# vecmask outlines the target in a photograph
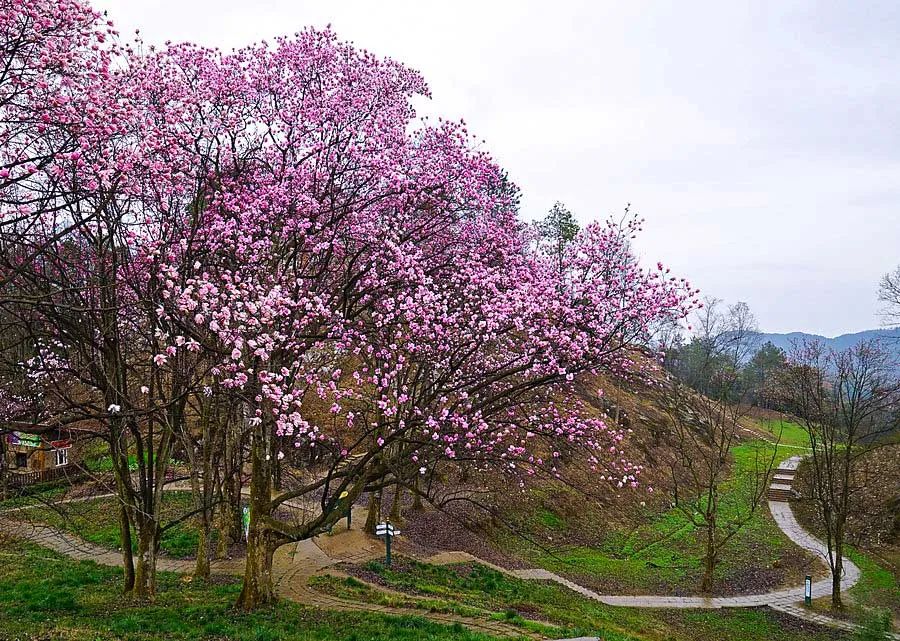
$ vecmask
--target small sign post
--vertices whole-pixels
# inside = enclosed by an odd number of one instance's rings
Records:
[[[400,530],[395,530],[389,519],[385,522],[379,523],[376,527],[376,536],[384,536],[386,549],[385,564],[387,567],[391,567],[391,544],[392,538],[400,533]]]
[[[805,578],[805,588],[804,601],[806,606],[811,606],[812,582],[811,576],[807,575]]]
[[[249,538],[250,516],[250,509],[247,505],[242,508],[242,522],[245,542]]]
[[[352,503],[348,503],[346,515],[347,521],[347,530],[349,531],[351,528],[352,506]],[[343,491],[339,497],[341,500],[346,498],[350,495],[348,491]]]

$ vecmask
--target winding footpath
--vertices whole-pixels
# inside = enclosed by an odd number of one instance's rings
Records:
[[[559,583],[586,597],[608,605],[639,608],[679,608],[702,609],[757,607],[766,607],[815,623],[849,631],[857,630],[857,625],[811,611],[802,605],[804,586],[757,594],[728,597],[627,596],[621,595],[602,595],[544,569],[525,569],[511,572],[522,579],[548,580]],[[826,545],[801,527],[797,521],[787,501],[791,494],[794,476],[802,456],[793,456],[782,463],[776,471],[770,486],[768,507],[777,525],[792,542],[818,557],[827,565],[829,556]],[[841,583],[842,590],[847,590],[859,582],[860,570],[849,558],[843,557],[844,574]],[[812,583],[812,599],[831,595],[831,576]]]
[[[407,608],[391,607],[353,601],[331,596],[312,589],[309,584],[312,577],[342,562],[361,562],[381,556],[381,544],[356,529],[334,538],[345,537],[338,549],[326,539],[320,545],[311,539],[281,548],[275,557],[274,570],[279,595],[302,604],[340,610],[365,611],[396,615],[419,614],[440,623],[458,623],[493,635],[540,638],[519,628],[500,622]],[[765,607],[814,623],[848,631],[857,630],[857,625],[811,611],[803,606],[803,586],[757,594],[727,597],[702,597],[602,595],[545,569],[538,568],[515,570],[499,567],[466,553],[444,552],[428,558],[427,562],[443,564],[469,560],[481,563],[519,579],[555,582],[587,598],[612,606],[639,608],[674,608],[701,609]],[[102,565],[120,567],[123,561],[120,553],[88,543],[75,536],[51,527],[4,518],[0,513],[0,531],[41,545],[78,560],[90,560]],[[782,463],[776,471],[769,489],[768,507],[777,525],[792,542],[818,557],[827,565],[828,553],[826,545],[803,529],[797,521],[787,501],[791,497],[794,475],[802,457],[793,456]],[[159,557],[158,570],[187,574],[194,571],[194,561]],[[211,568],[213,573],[241,575],[243,567],[243,559],[212,561]],[[861,570],[846,556],[843,561],[842,590],[847,590],[858,582]],[[831,576],[812,583],[812,599],[831,595]],[[365,508],[355,508],[354,520],[357,524],[365,521]]]

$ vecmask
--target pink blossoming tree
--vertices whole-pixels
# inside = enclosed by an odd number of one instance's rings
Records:
[[[624,452],[624,432],[578,410],[576,379],[587,371],[640,375],[627,347],[646,338],[660,320],[685,317],[695,293],[686,282],[640,267],[629,246],[640,221],[588,225],[557,256],[542,255],[516,216],[516,190],[490,156],[477,148],[463,123],[417,123],[412,100],[429,92],[419,73],[340,41],[331,31],[309,31],[227,53],[191,45],[121,46],[95,12],[75,2],[3,0],[2,47],[9,71],[0,84],[0,244],[0,300],[4,313],[36,343],[52,341],[59,367],[41,388],[61,412],[99,423],[110,445],[122,507],[121,524],[129,583],[139,596],[153,596],[161,524],[159,517],[165,467],[179,434],[197,435],[192,421],[205,422],[209,396],[239,410],[250,441],[250,527],[241,606],[249,609],[274,600],[271,565],[277,547],[327,531],[363,493],[391,486],[429,496],[418,480],[467,468],[498,470],[524,483],[530,476],[563,474],[559,459],[581,457],[603,482],[633,486],[638,471]],[[297,451],[323,451],[319,466],[276,493],[273,478],[286,441]],[[302,520],[278,518],[284,507],[303,506]],[[130,558],[130,527],[137,528],[137,565]],[[138,452],[138,474],[128,471],[128,454]]]

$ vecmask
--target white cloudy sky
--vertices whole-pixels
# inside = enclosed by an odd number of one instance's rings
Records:
[[[662,259],[710,295],[748,302],[766,331],[804,330],[833,335],[877,326],[876,281],[900,259],[900,2],[604,2],[391,1],[295,0],[95,0],[125,32],[140,28],[146,41],[189,40],[226,49],[312,25],[332,25],[340,36],[377,53],[399,59],[425,74],[434,96],[421,112],[465,119],[524,191],[523,215],[540,217],[558,198],[584,221],[617,212],[628,202],[648,219],[637,249],[649,260]]]

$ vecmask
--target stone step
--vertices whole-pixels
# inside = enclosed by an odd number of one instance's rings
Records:
[[[773,477],[773,481],[778,482],[789,484],[793,482],[794,477],[788,475],[776,473]]]
[[[768,489],[767,496],[768,500],[775,501],[787,502],[791,500],[793,496],[792,492],[788,490],[782,490]]]
[[[771,490],[784,490],[789,491],[792,489],[792,485],[788,483],[773,483],[769,486]]]

